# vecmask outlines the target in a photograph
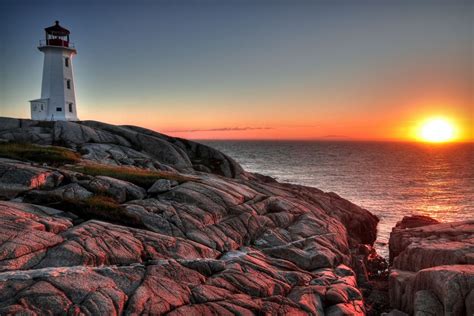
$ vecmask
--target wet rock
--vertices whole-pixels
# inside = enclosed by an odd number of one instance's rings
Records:
[[[405,216],[401,221],[397,222],[396,226],[394,226],[398,229],[414,228],[424,226],[436,224],[439,224],[440,222],[428,216],[418,215],[413,215],[409,216]]]

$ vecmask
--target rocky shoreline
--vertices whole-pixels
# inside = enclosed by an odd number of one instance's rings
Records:
[[[409,314],[418,315],[474,315],[474,220],[451,223],[440,223],[428,217],[421,216],[405,217],[393,228],[390,238],[390,259],[392,263],[390,271],[389,282],[390,301],[392,306]]]
[[[73,122],[45,122],[7,118],[0,119],[0,174],[0,314],[49,315],[71,314],[104,315],[166,314],[279,315],[376,315],[388,310],[388,295],[394,308],[418,315],[438,315],[440,304],[421,303],[437,300],[449,315],[470,315],[473,282],[472,259],[473,221],[462,224],[438,224],[406,228],[410,220],[406,219],[393,231],[390,245],[392,264],[388,289],[386,263],[372,248],[376,237],[377,217],[334,193],[326,193],[314,188],[281,183],[262,175],[245,172],[232,158],[207,146],[132,126],[117,126],[93,121]],[[457,300],[437,288],[450,273],[461,279],[463,291]],[[432,258],[438,258],[435,242],[445,243],[448,237],[453,252],[443,252],[443,260],[425,260],[427,254]],[[430,245],[415,247],[429,235]],[[441,283],[427,281],[433,274]],[[456,237],[448,231],[448,226],[457,233]]]

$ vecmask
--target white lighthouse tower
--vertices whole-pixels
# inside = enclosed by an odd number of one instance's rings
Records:
[[[41,96],[42,98],[30,101],[31,105],[31,118],[34,120],[59,120],[78,121],[76,105],[72,62],[72,58],[77,52],[73,45],[69,41],[69,31],[59,25],[59,21],[56,21],[54,25],[45,29],[45,40],[40,41],[39,50],[44,53],[44,59]]]

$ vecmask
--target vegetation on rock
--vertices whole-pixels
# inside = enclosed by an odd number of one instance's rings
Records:
[[[85,200],[65,199],[53,206],[59,209],[66,211],[69,211],[85,219],[98,219],[115,223],[125,223],[130,226],[134,227],[141,226],[142,221],[140,219],[130,215],[120,204],[110,197],[102,195],[95,195]]]
[[[96,164],[88,164],[86,165],[81,165],[71,166],[70,169],[85,174],[93,176],[106,176],[125,181],[127,181],[144,188],[149,188],[159,179],[165,179],[178,181],[180,183],[191,181],[197,181],[197,178],[196,178],[178,173],[163,171],[156,171],[120,166],[119,167]]]
[[[0,143],[0,157],[40,163],[45,163],[55,165],[70,164],[79,162],[80,158],[79,154],[63,147],[49,146],[42,146],[29,143]]]

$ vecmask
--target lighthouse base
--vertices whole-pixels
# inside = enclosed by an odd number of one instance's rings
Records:
[[[79,120],[74,113],[75,108],[74,108],[72,103],[68,103],[63,106],[54,106],[49,98],[42,99],[30,100],[31,112],[31,120],[52,121],[77,121]]]
[[[31,107],[31,118],[34,120],[48,120],[49,99],[38,99],[30,101]]]

